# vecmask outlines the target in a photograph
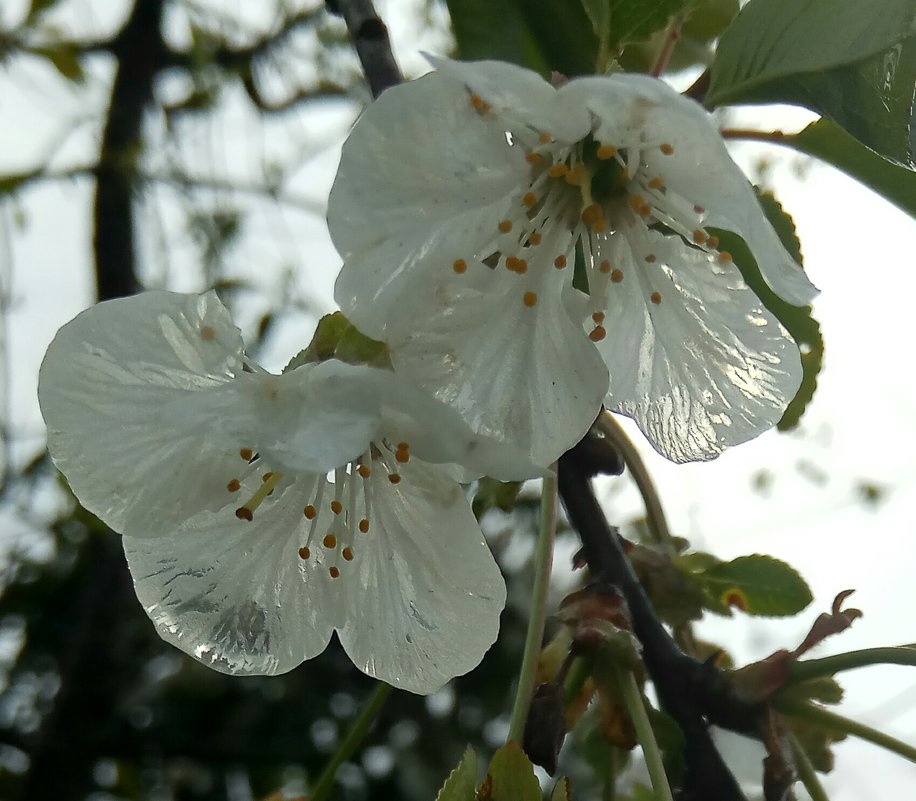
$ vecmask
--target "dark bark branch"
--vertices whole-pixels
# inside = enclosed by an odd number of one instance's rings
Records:
[[[326,5],[329,11],[340,15],[344,18],[355,49],[373,96],[377,97],[386,89],[403,81],[403,77],[392,54],[387,28],[384,23],[377,15],[371,0],[327,0]]]
[[[94,210],[94,243],[98,299],[103,300],[132,294],[140,288],[135,269],[136,262],[133,209],[133,196],[137,163],[142,149],[142,123],[145,109],[152,99],[155,76],[167,63],[167,54],[162,41],[160,29],[164,3],[160,0],[137,0],[131,15],[112,44],[111,50],[118,62],[100,154]]]
[[[687,774],[680,798],[701,801],[743,801],[745,797],[722,759],[709,734],[707,721],[711,720],[736,730],[758,734],[761,708],[737,703],[716,670],[682,653],[659,620],[625,553],[623,544],[616,530],[609,526],[590,486],[590,478],[594,475],[593,458],[583,449],[587,447],[587,438],[581,446],[577,446],[561,458],[558,471],[559,491],[571,523],[579,533],[583,544],[582,553],[594,580],[609,582],[619,588],[628,603],[634,632],[643,647],[642,657],[663,707],[681,728],[685,738]]]

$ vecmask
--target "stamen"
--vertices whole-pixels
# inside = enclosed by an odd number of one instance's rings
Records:
[[[466,272],[467,268],[467,262],[463,259],[456,259],[453,264],[453,271],[457,274],[462,274]]]
[[[488,113],[491,107],[485,100],[475,93],[471,92],[469,95],[470,105],[481,115]]]
[[[542,131],[539,135],[539,141],[544,144],[550,143],[552,140],[552,136],[548,133]]]
[[[239,479],[234,478],[228,482],[227,486],[227,490],[232,493],[239,491],[241,487],[241,483]]]
[[[641,213],[641,209],[645,204],[645,200],[639,195],[630,195],[627,202],[633,210],[638,213]]]
[[[604,327],[599,325],[589,334],[589,339],[594,342],[600,341],[604,339],[606,335],[606,331]]]
[[[650,254],[646,256],[645,256],[644,260],[648,263],[655,263],[657,259],[657,258],[654,254]]]
[[[535,152],[528,152],[525,157],[527,162],[533,165],[539,163],[543,158],[542,154]]]
[[[560,255],[555,258],[554,263],[555,268],[560,269],[564,269],[567,265],[567,257],[564,255]]]
[[[250,522],[253,520],[253,513],[250,509],[245,506],[243,506],[235,510],[235,515],[238,519],[243,520]]]
[[[536,293],[532,291],[528,291],[523,294],[523,301],[524,305],[528,307],[532,307],[536,305],[538,298]]]
[[[501,220],[498,225],[498,230],[502,233],[507,233],[511,231],[513,226],[512,222],[509,220]]]
[[[611,263],[607,260],[602,260],[599,265],[599,271],[606,274],[611,272]]]
[[[339,515],[342,511],[343,508],[341,502],[336,499],[331,501],[330,506],[331,510],[335,515]]]
[[[662,299],[661,294],[657,291],[650,294],[650,299],[653,304],[658,305],[661,303]]]
[[[601,160],[608,160],[615,157],[617,154],[617,148],[611,145],[602,145],[597,150],[596,156]]]
[[[345,547],[341,553],[343,557],[346,561],[352,561],[354,556],[352,549],[349,547]]]
[[[526,207],[531,208],[537,204],[537,197],[534,193],[529,191],[522,198],[522,202]]]
[[[392,473],[388,475],[388,479],[391,484],[398,484],[401,480],[401,475],[397,473]]]
[[[361,533],[368,533],[369,529],[369,519],[364,518],[359,521],[358,528]]]
[[[726,251],[721,251],[718,255],[718,260],[723,263],[733,262],[733,258],[730,252]]]
[[[529,237],[528,243],[532,246],[536,246],[540,244],[542,237],[541,233],[536,231],[532,233]]]
[[[623,272],[619,269],[614,269],[611,273],[610,278],[613,283],[619,283],[623,281],[624,276]]]
[[[331,549],[336,548],[337,543],[337,539],[336,535],[332,533],[329,533],[323,538],[322,543],[325,548]]]
[[[660,190],[664,188],[664,183],[661,177],[656,176],[649,181],[647,185],[648,187],[653,189]]]
[[[699,245],[703,245],[707,240],[707,236],[704,231],[700,229],[696,229],[693,233],[693,242]]]
[[[340,569],[336,566],[331,566],[329,569],[329,574],[331,578],[338,578],[340,575]]]
[[[709,248],[713,249],[717,249],[720,239],[716,236],[713,235],[708,237],[706,244]]]
[[[364,479],[368,478],[371,474],[371,469],[364,463],[358,467],[357,471],[362,478]]]
[[[568,173],[568,168],[566,164],[561,162],[552,165],[547,171],[548,175],[553,178],[558,178],[563,177]]]
[[[605,313],[600,311],[596,311],[591,314],[593,320],[596,324],[600,324],[604,321],[605,317]]]
[[[270,471],[266,471],[262,476],[262,482],[265,482],[271,479],[274,474],[274,473]]]
[[[310,559],[310,550],[307,546],[303,546],[298,549],[298,553],[301,559],[306,560]]]
[[[200,330],[201,337],[206,341],[211,341],[216,337],[216,333],[213,327],[208,325],[204,325]]]
[[[254,453],[251,448],[242,448],[239,452],[240,457],[245,461],[250,462],[253,457]]]
[[[659,150],[666,155],[672,155],[674,152],[674,147],[668,143],[664,143],[659,146]]]
[[[304,516],[309,520],[314,520],[317,514],[317,509],[312,505],[310,504],[304,507],[303,512]]]

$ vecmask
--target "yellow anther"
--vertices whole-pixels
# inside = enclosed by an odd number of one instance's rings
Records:
[[[525,158],[527,162],[533,165],[539,163],[543,158],[542,154],[535,152],[530,152],[526,154]]]
[[[534,307],[537,303],[538,297],[536,293],[532,291],[526,291],[523,295],[523,301],[524,305],[528,307]]]
[[[552,136],[548,133],[542,131],[539,135],[539,141],[544,144],[552,142]]]
[[[252,449],[248,448],[242,448],[239,452],[241,458],[246,461],[250,461],[253,457],[254,454]]]
[[[475,93],[470,93],[469,99],[472,106],[478,113],[483,114],[487,113],[491,108],[489,103],[488,103]]]
[[[638,211],[639,214],[643,216],[647,216],[651,214],[652,210],[652,205],[647,202],[642,205]]]
[[[268,481],[273,477],[274,473],[270,471],[268,471],[263,474],[261,478],[262,482],[264,482]]]
[[[596,324],[600,324],[604,321],[605,317],[605,313],[600,311],[596,311],[591,314],[593,320]]]
[[[336,547],[337,541],[336,535],[329,533],[324,537],[322,542],[325,548],[332,549]]]
[[[336,499],[331,501],[330,506],[332,511],[335,515],[339,515],[343,509],[342,503]]]
[[[708,247],[712,249],[716,249],[720,241],[718,237],[713,235],[714,236],[709,236],[706,243]]]
[[[358,467],[357,471],[360,476],[365,479],[369,477],[371,473],[370,469],[366,464],[362,464]]]
[[[408,451],[398,449],[395,454],[395,459],[400,463],[405,463],[409,462],[410,456]]]
[[[581,214],[581,219],[587,226],[602,218],[602,212],[600,206],[597,204],[593,203],[584,208]]]
[[[457,274],[462,274],[466,272],[467,268],[467,262],[463,259],[458,259],[454,261],[453,266],[453,271]]]
[[[707,240],[707,236],[703,230],[699,229],[695,229],[693,233],[693,242],[699,245],[703,245]]]
[[[253,520],[253,514],[252,510],[245,506],[235,509],[235,516],[241,520],[245,520],[249,522]]]
[[[409,450],[410,446],[409,443],[405,442],[406,441],[402,441],[398,443],[397,442],[396,449],[399,450]]]
[[[583,185],[589,176],[584,165],[581,162],[576,164],[573,168],[567,171],[564,178],[567,183],[571,185]]]
[[[661,303],[662,299],[661,294],[657,291],[650,294],[650,299],[653,304],[658,305]]]
[[[610,278],[613,283],[619,283],[623,281],[624,276],[623,272],[619,269],[614,269],[611,273]]]
[[[569,170],[565,163],[555,163],[547,171],[549,177],[558,178],[565,176]]]
[[[315,518],[317,514],[317,510],[313,505],[309,504],[303,508],[303,514],[307,519],[311,520]]]
[[[341,554],[346,561],[352,561],[354,556],[351,547],[346,547],[342,550]]]
[[[591,331],[589,335],[589,339],[594,342],[598,342],[602,340],[606,337],[606,329],[602,326],[598,325]]]
[[[611,263],[607,260],[602,260],[599,265],[599,271],[605,274],[611,272]]]
[[[303,546],[298,549],[298,553],[301,559],[308,560],[310,556],[310,548]]]
[[[228,492],[236,492],[240,490],[241,484],[239,479],[233,479],[228,482],[227,487]]]
[[[631,208],[639,214],[641,209],[645,203],[644,199],[638,195],[630,195],[628,198],[628,203]]]
[[[702,206],[698,205],[694,205],[693,208],[695,212],[695,213],[700,214],[704,213],[706,209]]]
[[[329,569],[329,574],[331,578],[338,578],[340,575],[340,569],[336,566],[331,566]]]
[[[733,258],[730,252],[726,251],[721,251],[718,255],[718,260],[723,263],[733,262]]]
[[[560,255],[555,258],[554,262],[554,266],[558,269],[564,269],[567,265],[567,257],[564,255]]]
[[[516,271],[520,260],[515,256],[508,256],[506,259],[506,268],[511,271]]]
[[[666,155],[672,155],[674,152],[674,147],[668,143],[664,143],[659,146],[661,152]]]
[[[598,219],[591,223],[591,230],[595,233],[605,233],[608,229],[608,225],[607,220],[603,218]]]
[[[540,232],[533,232],[530,236],[528,242],[531,246],[535,246],[539,245],[542,239],[542,236]]]
[[[215,329],[211,326],[205,325],[200,329],[201,337],[206,341],[211,341],[215,338],[216,334]]]
[[[601,160],[607,160],[615,157],[617,153],[617,148],[611,145],[602,145],[597,150],[597,157]]]
[[[369,523],[368,519],[364,518],[359,521],[358,527],[360,532],[364,533],[368,533],[369,529]]]
[[[397,473],[390,473],[388,477],[389,482],[393,484],[398,484],[401,480],[401,475]]]
[[[645,256],[644,260],[648,263],[655,263],[657,259],[657,258],[654,254],[650,254],[646,256]]]
[[[510,220],[501,220],[498,225],[498,230],[502,233],[507,233],[512,230],[513,225]]]
[[[656,176],[651,179],[648,183],[648,187],[653,189],[660,190],[664,188],[664,183],[661,177]]]
[[[526,207],[531,208],[537,204],[537,197],[533,192],[529,191],[530,192],[526,192],[522,198],[522,202]]]
[[[526,273],[528,269],[528,264],[527,260],[523,259],[517,259],[516,273],[522,274]]]

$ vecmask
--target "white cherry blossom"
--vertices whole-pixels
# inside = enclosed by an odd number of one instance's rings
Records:
[[[544,465],[575,443],[592,422],[601,405],[633,417],[659,452],[676,461],[709,459],[775,425],[800,384],[802,367],[795,342],[748,287],[710,228],[733,230],[746,240],[766,281],[781,298],[802,306],[817,294],[766,219],[745,176],[730,157],[711,117],[697,104],[648,76],[624,75],[576,79],[556,88],[528,70],[497,62],[460,63],[432,58],[437,72],[388,90],[362,114],[345,144],[327,215],[332,236],[345,261],[335,289],[340,308],[366,333],[389,343],[395,367],[459,411],[475,430],[529,447],[534,459]]]
[[[62,328],[48,350],[40,373],[39,394],[51,455],[82,504],[121,534],[139,599],[163,638],[221,672],[241,674],[281,674],[324,650],[334,630],[355,664],[364,672],[402,688],[424,694],[476,666],[496,636],[506,591],[451,464],[505,479],[526,477],[532,466],[521,453],[475,435],[455,411],[413,387],[390,371],[332,361],[306,365],[277,376],[265,372],[245,358],[241,336],[214,292],[199,296],[149,292],[93,306]]]

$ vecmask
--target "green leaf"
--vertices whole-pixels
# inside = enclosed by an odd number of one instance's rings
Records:
[[[563,777],[558,780],[550,797],[550,801],[572,801],[571,787],[569,778]]]
[[[500,748],[494,755],[485,778],[480,787],[477,794],[478,801],[542,801],[541,789],[538,780],[534,774],[533,766],[519,744],[514,741],[510,741]]]
[[[488,509],[497,508],[505,512],[511,511],[514,507],[520,490],[524,482],[501,482],[485,476],[479,481],[472,505],[473,511],[478,520]]]
[[[817,379],[823,363],[824,343],[819,324],[812,315],[811,306],[799,307],[791,305],[773,292],[762,277],[757,264],[745,242],[735,233],[719,229],[710,229],[720,238],[720,248],[732,254],[735,263],[746,282],[765,306],[789,332],[799,346],[803,372],[802,381],[796,393],[776,427],[783,432],[797,426],[817,387]],[[800,248],[792,219],[772,195],[758,192],[758,198],[765,213],[789,253],[801,264],[802,260]]]
[[[475,753],[471,746],[468,746],[460,763],[451,773],[436,797],[436,801],[475,801],[476,796],[477,762]]]
[[[527,0],[447,0],[460,58],[468,60],[485,59],[498,59],[518,64],[544,74],[556,70],[570,77],[594,72],[598,50],[598,41],[589,18],[580,4],[565,0],[540,0],[534,3]]]
[[[867,186],[912,216],[916,217],[916,175],[910,170],[895,165],[875,154],[831,121],[822,119],[813,123],[797,134],[781,137],[778,142],[801,152],[823,160]]]
[[[914,101],[916,94],[916,7],[911,0],[873,0],[867,3],[838,0],[752,0],[722,38],[713,66],[707,104],[784,102],[803,105],[833,120],[870,148],[893,162],[914,167]]]
[[[373,340],[363,334],[350,323],[343,313],[338,311],[325,316],[320,319],[310,344],[290,361],[284,369],[285,372],[307,364],[325,361],[333,358],[352,364],[356,364],[385,369],[392,369],[388,348],[384,343]]]
[[[810,589],[802,577],[789,565],[772,557],[761,555],[752,555],[717,564],[696,576],[709,594],[710,598],[730,606],[736,606],[751,615],[776,616],[787,616],[796,614],[806,607],[812,600]]]
[[[610,45],[613,50],[632,42],[646,40],[654,33],[666,27],[673,16],[687,5],[688,0],[610,0]]]

